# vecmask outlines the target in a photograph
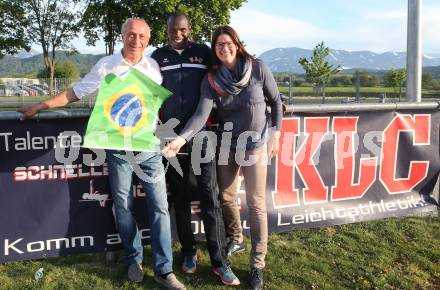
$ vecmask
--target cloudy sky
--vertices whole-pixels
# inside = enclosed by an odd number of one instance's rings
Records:
[[[354,50],[369,50],[374,52],[397,51],[406,51],[407,0],[272,0],[248,0],[240,9],[233,11],[230,25],[235,28],[251,53],[258,55],[267,50],[279,47],[289,47],[312,48],[320,41],[324,41],[326,45],[335,49]],[[424,0],[422,12],[423,18],[423,48],[425,54],[440,53],[440,0]],[[87,47],[80,41],[76,42],[78,48],[81,52],[96,53],[104,52],[104,45],[93,48]]]

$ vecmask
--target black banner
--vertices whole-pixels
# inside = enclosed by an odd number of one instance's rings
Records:
[[[268,166],[267,191],[267,201],[270,231],[274,232],[306,227],[317,227],[397,216],[413,215],[436,210],[436,201],[430,197],[440,170],[439,149],[439,135],[440,111],[397,111],[332,114],[300,114],[284,119],[279,154]],[[112,209],[112,201],[107,181],[107,166],[99,160],[104,152],[93,152],[79,147],[87,120],[79,119],[12,121],[0,121],[0,262],[33,259],[86,252],[94,252],[121,248],[121,243],[115,227]],[[148,243],[149,233],[143,190],[136,182],[132,189],[137,200],[136,213],[143,240]],[[199,202],[195,200],[192,204],[194,232],[203,239],[203,224],[198,220]],[[243,227],[248,233],[247,211],[244,191],[241,185],[237,199],[241,206]]]

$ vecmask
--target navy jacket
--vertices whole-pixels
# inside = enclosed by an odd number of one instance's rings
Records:
[[[200,84],[208,68],[211,58],[211,52],[207,45],[193,43],[189,43],[188,45],[180,55],[170,45],[166,45],[154,51],[151,56],[158,62],[163,78],[163,86],[173,93],[162,105],[159,116],[162,122],[166,122],[171,118],[177,118],[180,122],[175,131],[179,134],[196,109],[200,98]]]

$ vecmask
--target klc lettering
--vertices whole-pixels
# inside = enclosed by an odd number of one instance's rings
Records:
[[[330,125],[330,117],[304,117],[304,139],[302,143],[297,145],[300,128],[300,118],[292,118],[284,119],[280,139],[280,150],[277,157],[275,190],[272,194],[273,203],[275,208],[282,208],[300,205],[300,193],[299,188],[295,187],[295,171],[299,175],[304,185],[302,192],[302,197],[304,204],[322,203],[329,200],[334,201],[360,198],[365,194],[378,178],[385,189],[390,194],[397,194],[411,191],[428,175],[429,161],[410,161],[409,168],[397,170],[397,158],[404,152],[409,152],[419,146],[425,146],[430,144],[431,116],[426,114],[397,114],[388,124],[380,135],[382,141],[379,148],[380,156],[372,156],[355,160],[355,138],[358,128],[358,116],[333,117]],[[331,187],[325,185],[313,159],[328,134],[334,134],[334,166],[335,176]],[[399,142],[402,132],[409,132],[412,139],[412,146],[402,146]]]

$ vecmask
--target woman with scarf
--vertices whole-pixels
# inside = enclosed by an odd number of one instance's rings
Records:
[[[251,289],[262,289],[263,283],[262,271],[265,266],[265,258],[267,251],[268,228],[265,196],[268,154],[268,146],[270,159],[278,153],[282,114],[282,103],[274,77],[267,66],[260,60],[253,57],[247,52],[234,29],[228,26],[221,26],[214,32],[211,44],[212,56],[212,64],[201,85],[201,95],[197,110],[187,123],[180,136],[167,144],[163,151],[165,156],[173,156],[179,152],[180,148],[198,132],[202,129],[215,103],[219,122],[219,137],[217,151],[217,175],[221,202],[227,232],[230,238],[227,250],[228,254],[244,249],[239,207],[236,201],[239,172],[241,168],[244,178],[247,206],[249,210],[249,217],[251,241],[251,262],[250,281]]]

